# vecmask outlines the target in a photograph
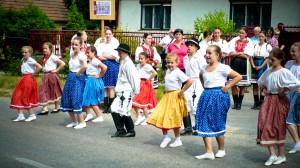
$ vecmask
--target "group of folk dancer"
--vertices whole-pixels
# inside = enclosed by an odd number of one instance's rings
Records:
[[[62,90],[58,73],[66,64],[57,56],[52,53],[52,44],[47,42],[42,45],[44,55],[41,65],[31,57],[33,51],[30,46],[23,46],[22,51],[22,77],[18,82],[12,96],[10,107],[18,110],[19,116],[13,121],[32,121],[37,119],[32,109],[40,104],[44,109],[37,115],[44,115],[49,113],[48,104],[55,103],[55,109],[50,113],[67,112],[73,121],[65,127],[78,129],[85,128],[87,121],[100,122],[104,121],[99,105],[104,102],[104,113],[111,113],[117,132],[110,137],[133,137],[137,134],[134,129],[134,125],[152,125],[162,130],[163,140],[160,145],[161,148],[183,146],[180,136],[191,132],[191,124],[190,113],[195,116],[195,124],[193,128],[193,134],[202,137],[207,151],[196,159],[210,159],[221,158],[225,156],[225,138],[227,113],[230,107],[230,97],[227,91],[232,88],[234,103],[234,109],[240,109],[243,92],[243,88],[238,92],[237,86],[243,86],[243,82],[247,81],[247,62],[250,58],[253,69],[253,74],[257,79],[257,85],[265,96],[259,108],[257,140],[258,144],[269,148],[270,157],[264,165],[280,164],[286,161],[283,147],[285,142],[287,127],[295,141],[294,148],[288,153],[295,153],[300,150],[300,104],[300,42],[293,43],[290,52],[293,59],[287,62],[284,68],[281,64],[284,59],[284,52],[277,48],[271,49],[264,43],[265,37],[264,33],[259,34],[260,43],[255,46],[246,38],[247,32],[242,28],[234,42],[229,42],[233,47],[228,51],[231,58],[232,56],[231,66],[223,64],[225,50],[222,42],[210,40],[210,45],[203,47],[205,40],[199,43],[198,39],[193,38],[183,41],[183,30],[177,28],[170,33],[175,37],[163,45],[168,53],[162,61],[166,69],[164,73],[164,94],[158,104],[153,86],[157,73],[155,69],[157,64],[161,61],[155,48],[151,46],[152,35],[145,33],[143,43],[137,48],[136,56],[137,66],[132,62],[130,48],[127,44],[119,44],[118,40],[114,38],[112,30],[108,28],[105,32],[105,38],[91,46],[85,44],[87,36],[85,32],[80,32],[71,40],[72,48],[69,64],[69,73],[65,84]],[[35,77],[42,68],[43,72],[42,80],[39,89]],[[214,155],[212,143],[213,136],[218,142],[218,151]],[[135,109],[137,119],[135,124],[131,117],[131,108]],[[171,139],[168,134],[169,129],[174,131],[175,139],[170,145]],[[269,68],[260,73],[260,69],[268,64]],[[23,111],[28,110],[29,116],[26,120]],[[94,120],[90,108],[94,111],[97,116]],[[185,128],[181,133],[180,130],[183,120]],[[274,147],[278,147],[278,158],[276,155]],[[144,116],[140,115],[139,109],[143,110]],[[83,110],[88,114],[84,120]],[[153,110],[150,116],[148,110]]]

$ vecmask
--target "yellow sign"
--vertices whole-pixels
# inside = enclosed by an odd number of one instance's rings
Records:
[[[115,20],[115,0],[90,0],[90,19],[93,20]]]

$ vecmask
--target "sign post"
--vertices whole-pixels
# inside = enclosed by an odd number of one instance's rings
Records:
[[[101,20],[101,37],[104,38],[104,20],[115,20],[115,0],[90,0],[90,19],[93,20]]]

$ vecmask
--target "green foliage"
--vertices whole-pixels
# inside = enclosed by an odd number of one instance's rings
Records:
[[[227,16],[222,10],[218,11],[215,10],[214,12],[209,12],[209,13],[204,15],[204,18],[199,18],[198,16],[194,22],[194,28],[196,33],[201,33],[205,31],[205,30],[209,30],[213,31],[216,27],[220,28],[223,34],[233,34],[235,31],[235,25],[233,21],[231,19],[229,22],[228,18],[228,14]]]
[[[70,7],[68,15],[68,22],[66,26],[67,29],[72,30],[85,30],[86,28],[86,27],[83,17],[82,13],[79,12],[77,7],[75,3],[75,0],[72,0],[72,5]]]
[[[28,3],[28,5],[23,9],[16,10],[14,9],[10,9],[6,10],[6,9],[0,7],[0,23],[1,21],[0,29],[0,33],[2,34],[4,33],[9,36],[18,37],[28,37],[30,28],[31,29],[52,29],[56,28],[54,22],[50,20],[44,12],[37,6],[32,4],[33,3]]]

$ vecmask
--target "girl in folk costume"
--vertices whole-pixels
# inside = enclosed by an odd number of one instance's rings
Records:
[[[140,90],[140,78],[137,70],[135,66],[130,58],[130,47],[125,44],[120,44],[116,50],[117,50],[121,60],[119,73],[118,74],[118,79],[116,87],[116,92],[117,96],[114,100],[111,106],[112,113],[111,113],[115,126],[117,130],[115,134],[110,137],[135,137],[134,125],[133,121],[131,117],[131,113],[130,111],[132,107],[132,96],[138,94]],[[126,129],[127,130],[123,129],[125,124]]]
[[[61,99],[62,91],[61,84],[58,72],[65,66],[65,62],[63,61],[57,56],[52,53],[52,44],[49,42],[47,42],[42,45],[44,55],[42,59],[43,69],[44,74],[42,78],[41,84],[39,90],[39,105],[43,106],[42,112],[41,112],[36,115],[43,115],[48,114],[48,109],[47,105],[51,103],[55,103],[55,107],[54,110],[50,113],[55,113],[59,112],[59,100]],[[58,68],[57,64],[59,64]]]
[[[199,42],[200,49],[197,51],[199,52],[204,56],[205,56],[207,47],[209,46],[209,42],[211,41],[213,37],[213,33],[209,30],[205,30],[199,37],[200,44]]]
[[[119,57],[118,53],[115,49],[119,46],[119,42],[117,39],[113,38],[113,32],[111,28],[106,28],[105,33],[105,41],[97,46],[97,54],[101,61],[107,66],[107,70],[105,74],[103,75],[102,79],[104,83],[105,88],[104,95],[104,106],[103,113],[110,113],[111,111],[110,107],[113,101],[115,96],[115,92],[114,89],[116,85],[118,77],[119,67],[119,62],[118,64]],[[90,118],[85,118],[88,119]]]
[[[201,94],[203,90],[203,87],[200,81],[199,77],[200,71],[203,67],[207,65],[205,58],[199,53],[201,52],[197,52],[200,48],[198,40],[196,38],[192,38],[192,39],[186,41],[185,43],[188,48],[188,53],[189,54],[184,57],[184,62],[185,74],[194,81],[191,87],[185,92],[185,96],[187,100],[188,109],[188,113],[189,112],[187,117],[183,118],[184,128],[181,132],[180,134],[182,135],[191,134],[192,132],[192,125],[191,121],[190,114],[196,115],[196,111],[197,103]]]
[[[97,118],[91,121],[94,122],[100,122],[104,121],[103,119],[102,112],[100,112],[99,106],[103,100],[104,98],[104,84],[102,78],[102,77],[105,73],[107,69],[107,66],[103,64],[100,60],[96,58],[97,54],[97,49],[93,46],[91,46],[86,49],[86,53],[87,57],[89,60],[88,66],[86,72],[87,77],[85,86],[83,94],[83,101],[82,105],[86,108],[87,116],[87,118],[93,118],[92,114],[90,112],[89,107],[93,107],[92,108],[96,114]],[[84,120],[87,121],[89,120]]]
[[[212,160],[216,157],[220,158],[225,156],[225,150],[224,145],[225,141],[226,123],[227,113],[230,107],[230,97],[227,91],[242,79],[241,75],[235,71],[231,69],[228,65],[222,64],[218,61],[222,58],[222,52],[220,47],[216,45],[212,45],[207,48],[206,55],[206,60],[208,64],[205,68],[201,69],[200,76],[201,83],[204,87],[204,91],[201,95],[197,106],[195,130],[194,135],[203,137],[204,143],[205,143],[206,153],[202,155],[196,156],[197,159],[205,159]],[[214,156],[212,142],[212,137],[216,137],[218,145],[218,152]],[[228,77],[232,79],[227,85],[225,85]]]
[[[139,62],[139,57],[138,57],[141,52],[146,52],[150,57],[150,59],[149,64],[154,68],[152,69],[156,70],[156,67],[161,61],[160,55],[158,53],[155,47],[152,46],[152,35],[147,33],[146,32],[143,36],[143,42],[141,46],[137,47],[136,51],[135,52],[136,57],[135,58],[135,62]],[[153,88],[158,88],[158,79],[156,75],[153,82]]]
[[[23,56],[21,68],[22,76],[20,80],[18,82],[14,91],[12,95],[10,108],[19,110],[18,111],[18,116],[14,121],[19,122],[17,121],[31,121],[36,119],[36,117],[32,109],[33,108],[38,106],[38,88],[35,76],[42,68],[42,66],[35,61],[31,56],[33,52],[33,51],[32,47],[28,46],[23,46],[22,49],[22,54]],[[23,110],[28,110],[30,116],[25,120]]]
[[[83,117],[82,110],[83,93],[85,85],[85,71],[87,68],[87,58],[85,54],[81,50],[81,46],[82,48],[83,41],[81,37],[75,37],[72,41],[72,47],[74,51],[74,53],[71,57],[69,63],[69,65],[70,73],[69,73],[63,90],[60,109],[64,112],[68,112],[73,122],[69,124],[65,127],[73,127],[76,129],[80,129],[86,127],[86,124]],[[78,123],[79,120],[79,125]]]
[[[284,52],[277,48],[271,51],[269,56],[270,64],[269,62],[270,68],[264,72],[258,81],[258,85],[260,86],[266,97],[260,109],[258,117],[257,139],[257,143],[263,146],[268,147],[269,152],[271,156],[270,157],[265,164],[267,166],[274,164],[280,164],[286,161],[284,150],[284,146],[286,135],[286,120],[288,113],[290,105],[288,98],[285,94],[288,90],[292,91],[300,88],[300,81],[288,70],[282,67],[281,64],[284,58]],[[278,157],[276,156],[274,147],[277,146],[278,150]]]
[[[213,39],[210,41],[208,43],[209,47],[211,45],[217,45],[221,48],[222,52],[222,59],[219,61],[224,64],[225,63],[227,64],[228,62],[229,61],[225,62],[225,58],[228,56],[229,52],[229,46],[226,40],[225,40],[221,38],[222,33],[220,29],[219,28],[215,28],[213,34]]]
[[[87,47],[91,45],[87,44],[87,39],[88,37],[86,32],[84,31],[77,31],[75,35],[72,37],[71,42],[72,44],[72,40],[76,37],[81,37],[83,39],[83,43],[81,49],[82,52],[85,53]],[[70,55],[73,55],[74,53],[74,51],[72,47],[71,47],[70,51]]]
[[[233,43],[231,43],[229,56],[232,57],[231,64],[230,62],[230,67],[235,71],[242,75],[242,80],[236,85],[232,87],[232,94],[234,102],[233,108],[232,109],[240,110],[246,88],[246,86],[250,85],[249,77],[248,73],[249,63],[248,64],[249,59],[250,58],[248,57],[253,55],[253,46],[251,42],[246,38],[247,34],[247,29],[244,27],[240,29],[239,34],[239,39],[237,40]],[[239,86],[239,91],[238,89]]]
[[[294,140],[295,144],[292,150],[291,150],[287,153],[293,153],[300,152],[300,101],[300,90],[299,88],[297,93],[297,91],[293,91],[289,93],[287,95],[290,101],[290,108],[287,119],[287,127],[290,133]],[[295,42],[291,47],[290,54],[293,60],[288,61],[285,65],[285,68],[289,69],[299,81],[300,79],[300,42]]]
[[[176,140],[168,146],[173,147],[177,147],[182,145],[180,138],[180,129],[182,122],[183,117],[187,117],[188,112],[187,109],[186,99],[184,93],[193,83],[191,79],[181,71],[178,67],[178,55],[171,53],[167,55],[166,60],[168,69],[166,73],[165,80],[165,86],[164,95],[161,100],[158,104],[149,118],[148,117],[147,123],[152,125],[158,128],[162,129],[162,131],[164,138],[160,146],[161,148],[165,148],[171,140],[168,135],[168,130],[172,130],[173,128]],[[182,87],[182,82],[186,82],[186,84]]]
[[[146,52],[141,52],[139,55],[139,64],[137,65],[137,69],[140,74],[141,80],[140,89],[140,93],[133,98],[133,101],[132,106],[135,110],[137,115],[137,120],[134,125],[139,125],[139,124],[143,125],[147,125],[146,121],[148,118],[148,110],[150,110],[156,107],[157,103],[156,95],[154,90],[152,86],[152,82],[153,78],[158,74],[148,62],[150,57]],[[143,118],[138,110],[143,109],[144,114]]]
[[[262,32],[258,34],[259,39],[259,43],[254,46],[254,55],[252,56],[250,56],[250,62],[252,67],[251,82],[253,85],[253,89],[254,105],[250,108],[252,109],[259,110],[260,107],[264,99],[264,93],[262,92],[261,91],[259,95],[259,91],[257,82],[265,70],[267,70],[267,64],[269,60],[268,57],[269,57],[269,53],[272,49],[272,47],[270,44],[266,43],[266,36],[265,32]]]

